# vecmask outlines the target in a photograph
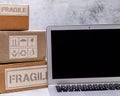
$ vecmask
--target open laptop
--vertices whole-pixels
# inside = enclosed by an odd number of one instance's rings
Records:
[[[48,63],[48,84],[50,96],[120,96],[120,43],[120,25],[86,25],[80,26],[82,25],[78,26],[56,26],[48,27],[47,30],[47,53],[48,59],[47,57]]]

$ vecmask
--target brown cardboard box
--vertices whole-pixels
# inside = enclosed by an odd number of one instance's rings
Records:
[[[8,63],[15,62],[32,61],[45,60],[46,54],[46,46],[45,31],[0,31],[0,63]]]
[[[29,5],[12,5],[8,4],[10,5],[6,4],[0,4],[0,30],[28,30],[29,26]]]
[[[0,93],[14,92],[17,91],[30,90],[32,89],[43,88],[47,87],[47,62],[45,61],[41,61],[37,62],[32,62],[20,63],[6,64],[0,65]]]

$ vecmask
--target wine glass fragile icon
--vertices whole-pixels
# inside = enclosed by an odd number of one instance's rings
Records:
[[[31,38],[31,42],[34,42],[34,40],[35,39]]]

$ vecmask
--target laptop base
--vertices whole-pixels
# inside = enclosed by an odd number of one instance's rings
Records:
[[[72,92],[57,92],[56,87],[56,85],[49,85],[48,88],[49,88],[49,92],[50,96],[120,96],[120,90],[111,90],[97,91],[86,91]]]

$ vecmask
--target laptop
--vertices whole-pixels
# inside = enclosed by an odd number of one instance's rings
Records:
[[[120,96],[120,25],[109,25],[105,24],[107,25],[90,25],[68,26],[52,26],[47,28],[47,50],[48,70],[48,85],[50,96]]]

